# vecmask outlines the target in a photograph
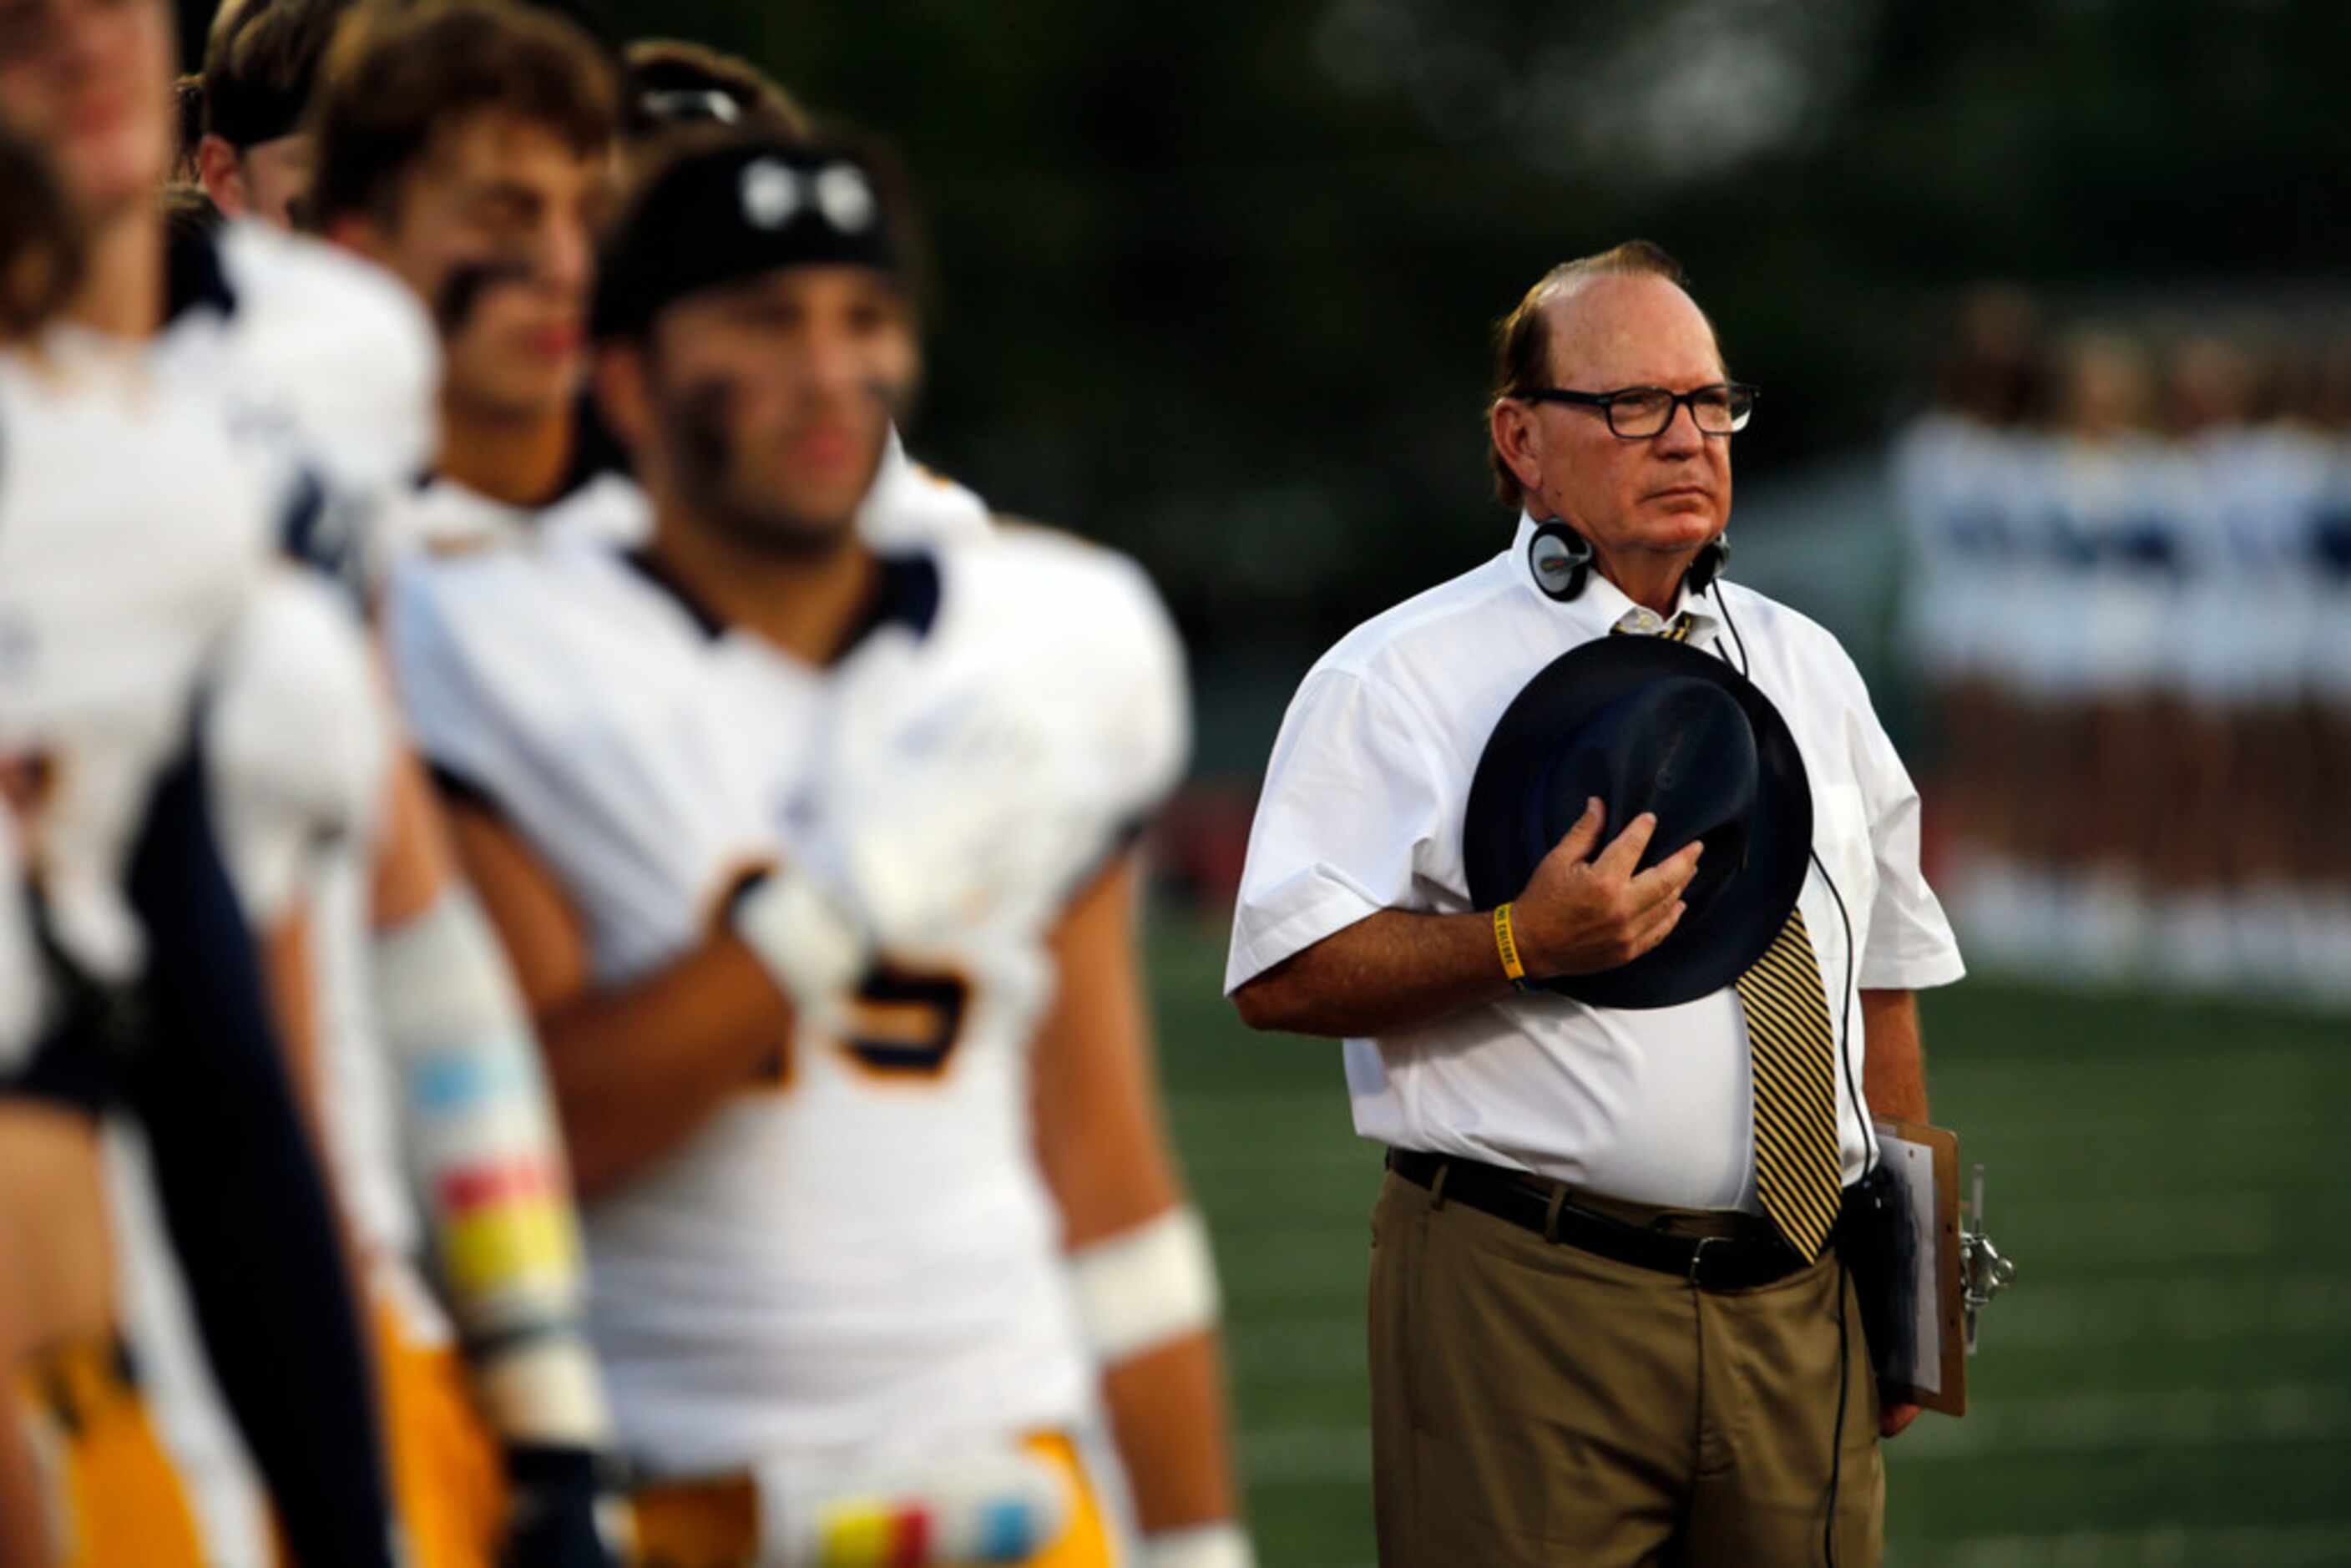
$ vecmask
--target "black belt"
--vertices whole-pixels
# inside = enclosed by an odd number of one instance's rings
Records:
[[[1443,1201],[1458,1201],[1553,1240],[1617,1261],[1683,1279],[1698,1289],[1719,1291],[1750,1289],[1779,1281],[1808,1265],[1782,1239],[1686,1236],[1634,1226],[1562,1202],[1526,1175],[1460,1157],[1391,1149],[1386,1166],[1406,1181],[1435,1190],[1441,1172]]]

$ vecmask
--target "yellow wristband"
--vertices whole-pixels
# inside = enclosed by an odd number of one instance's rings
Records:
[[[1505,902],[1495,908],[1492,918],[1496,944],[1503,970],[1514,986],[1523,989],[1526,985],[1525,970],[1519,953],[1512,920],[1513,902]]]

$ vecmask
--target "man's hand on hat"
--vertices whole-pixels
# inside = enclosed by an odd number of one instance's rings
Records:
[[[1569,831],[1539,864],[1514,904],[1513,918],[1521,960],[1531,979],[1595,973],[1623,966],[1655,947],[1671,933],[1685,911],[1680,896],[1695,874],[1703,846],[1697,841],[1646,871],[1635,871],[1657,825],[1653,813],[1638,814],[1594,857],[1605,824],[1604,804],[1594,797]]]

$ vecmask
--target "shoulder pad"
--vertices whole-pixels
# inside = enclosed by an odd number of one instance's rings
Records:
[[[248,222],[230,225],[222,234],[220,257],[238,304],[234,323],[237,371],[266,383],[287,411],[311,456],[337,486],[373,491],[423,470],[437,448],[441,351],[430,318],[410,290],[392,275],[336,247]]]
[[[870,543],[885,549],[967,541],[987,537],[991,530],[991,515],[987,504],[970,489],[913,461],[893,430],[870,491],[857,516],[860,534]]]
[[[388,731],[363,633],[353,612],[329,585],[307,572],[282,568],[254,595],[219,663],[207,714],[208,761],[218,785],[214,808],[230,868],[251,913],[266,916],[283,907],[308,850],[322,840],[363,835],[372,823],[389,753]]]

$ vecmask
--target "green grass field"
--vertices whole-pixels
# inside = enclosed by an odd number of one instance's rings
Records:
[[[1928,1415],[1889,1448],[1889,1561],[1899,1565],[2351,1564],[2351,1192],[2343,1133],[2351,1112],[2351,1019],[2126,995],[2090,998],[1973,981],[1927,998],[1925,1013],[1936,1121],[1960,1131],[1963,1160],[1987,1163],[1992,1234],[2020,1266],[2020,1284],[1988,1314],[1964,1421]],[[1216,1234],[1227,1292],[1241,1458],[1268,1568],[1359,1568],[1373,1562],[1363,1317],[1368,1212],[1378,1179],[1375,1150],[1353,1138],[1333,1046],[1245,1031],[1219,996],[1223,935],[1168,920],[1153,945],[1161,1043],[1176,1134]]]

